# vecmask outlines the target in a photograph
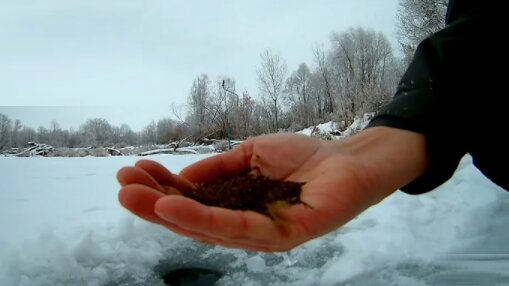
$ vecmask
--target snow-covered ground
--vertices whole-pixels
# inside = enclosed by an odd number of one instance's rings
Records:
[[[298,133],[309,136],[318,135],[315,133],[327,134],[331,134],[335,138],[342,138],[351,136],[365,128],[369,122],[373,117],[376,113],[367,113],[360,117],[356,118],[353,123],[349,127],[342,131],[338,131],[338,124],[332,121],[324,123],[311,127],[309,127],[297,132]]]
[[[169,271],[184,267],[199,267],[217,270],[223,275],[216,285],[509,285],[509,194],[488,181],[473,167],[469,156],[463,159],[455,176],[438,190],[421,196],[411,196],[398,192],[335,232],[307,243],[288,253],[280,254],[263,254],[203,245],[136,218],[118,205],[115,174],[120,167],[133,164],[139,157],[73,158],[0,158],[0,285],[165,285],[160,277]],[[162,163],[174,171],[209,155],[161,155],[148,157]]]

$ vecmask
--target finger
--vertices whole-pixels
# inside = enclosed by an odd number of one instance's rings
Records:
[[[149,174],[144,170],[140,168],[134,167],[124,167],[118,171],[117,176],[117,180],[120,182],[121,186],[124,186],[132,184],[136,184],[145,185],[149,187],[160,191],[164,193],[165,189]]]
[[[288,228],[276,225],[269,217],[250,211],[237,211],[216,207],[207,207],[193,200],[179,196],[166,196],[158,201],[155,206],[155,213],[166,221],[183,229],[202,234],[207,237],[219,239],[227,241],[248,243],[252,245],[268,245],[279,244],[288,240],[291,234]]]
[[[160,185],[165,186],[170,186],[175,188],[183,192],[189,192],[195,188],[194,184],[187,180],[183,177],[172,173],[166,168],[162,165],[157,162],[150,160],[141,160],[136,162],[135,166],[144,170],[154,178]]]
[[[203,159],[183,169],[180,173],[180,175],[193,182],[201,183],[211,181],[223,177],[227,177],[237,175],[249,171],[250,167],[250,159],[252,155],[252,142],[248,140],[234,149],[224,153]]]
[[[158,199],[159,199],[165,195],[153,189],[146,186],[146,185],[133,184],[122,187],[119,193],[118,197],[121,205],[136,215],[144,219],[154,223],[161,224],[165,223],[158,215],[154,213],[154,207]]]
[[[173,174],[165,167],[159,163],[155,161],[149,160],[140,160],[135,163],[135,166],[144,170],[152,176],[159,184],[164,185],[171,185],[173,182],[172,176]]]
[[[178,234],[198,241],[206,244],[213,245],[217,245],[230,248],[243,249],[253,251],[272,252],[281,251],[285,251],[288,249],[279,248],[273,245],[256,245],[243,242],[237,242],[225,240],[217,238],[209,237],[205,235],[200,233],[187,230],[166,221],[163,225],[171,231]]]
[[[295,134],[286,134],[276,134],[272,135],[268,138],[258,137],[256,141],[256,147],[253,143],[253,154],[250,160],[250,165],[256,175],[261,175],[278,180],[289,180],[290,174],[295,176],[296,171],[303,167],[303,165],[309,164],[310,159],[314,156],[319,149],[320,145],[319,141],[308,136]],[[299,149],[299,153],[294,151]]]

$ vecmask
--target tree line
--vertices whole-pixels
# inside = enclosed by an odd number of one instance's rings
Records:
[[[59,147],[117,146],[154,144],[162,144],[186,138],[196,141],[206,138],[223,138],[230,137],[243,139],[252,136],[284,130],[293,131],[331,120],[339,123],[339,128],[348,126],[356,116],[375,111],[391,99],[398,82],[419,42],[425,37],[443,26],[447,0],[400,0],[397,16],[398,41],[404,56],[400,58],[396,57],[387,37],[383,33],[359,27],[331,34],[328,47],[316,44],[312,50],[313,63],[301,63],[296,70],[289,71],[282,54],[268,49],[261,53],[257,70],[258,86],[255,97],[247,90],[237,91],[235,77],[221,76],[212,81],[206,73],[196,76],[190,89],[184,114],[182,108],[173,107],[173,119],[167,118],[152,122],[140,132],[134,132],[128,125],[114,126],[102,118],[89,119],[76,130],[62,130],[54,120],[49,129],[41,126],[37,130],[23,125],[19,120],[13,120],[0,113],[0,150],[9,147],[21,147],[31,140]]]
[[[119,126],[112,125],[105,118],[95,118],[89,119],[76,130],[73,129],[67,130],[61,128],[57,121],[51,121],[50,128],[40,127],[36,129],[23,125],[20,120],[13,120],[4,114],[0,113],[0,149],[25,147],[28,142],[35,142],[47,144],[56,147],[67,147],[71,148],[86,147],[100,147],[113,146],[120,147],[159,144],[165,144],[179,139],[183,137],[185,127],[175,120],[167,118],[161,119],[157,121],[153,121],[139,132],[133,131],[126,123]]]
[[[294,131],[328,121],[338,122],[340,128],[346,128],[356,117],[368,112],[376,111],[393,97],[398,82],[419,42],[427,36],[443,27],[447,4],[447,0],[400,0],[397,15],[397,35],[403,58],[396,57],[387,37],[382,33],[360,27],[349,29],[343,32],[333,32],[330,37],[328,46],[317,45],[312,49],[314,59],[312,63],[301,63],[296,70],[290,71],[282,55],[269,49],[262,52],[257,70],[257,78],[258,86],[255,97],[248,91],[237,92],[235,78],[227,76],[221,76],[212,81],[207,74],[201,74],[194,79],[187,101],[187,116],[180,120],[190,127],[188,136],[198,139],[205,137],[225,138],[230,135],[236,138],[240,138],[283,130]]]

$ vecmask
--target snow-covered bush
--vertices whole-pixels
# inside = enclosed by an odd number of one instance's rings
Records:
[[[13,156],[22,157],[42,156],[46,156],[54,151],[53,147],[49,145],[36,143],[34,142],[28,142],[28,147],[24,150],[16,154]]]

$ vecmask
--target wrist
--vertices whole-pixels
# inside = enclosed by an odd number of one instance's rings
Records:
[[[362,166],[370,176],[371,184],[370,188],[379,190],[381,193],[381,199],[423,174],[428,165],[425,136],[419,133],[388,127],[373,127],[364,130],[357,134],[348,138],[329,143],[335,152],[339,152],[343,156],[347,156]]]

